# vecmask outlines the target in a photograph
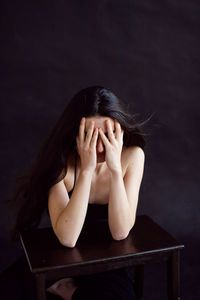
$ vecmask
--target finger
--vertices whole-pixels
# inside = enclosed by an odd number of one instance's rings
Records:
[[[97,127],[94,131],[93,136],[91,142],[91,146],[92,148],[96,148],[97,141],[98,137],[98,129]]]
[[[102,140],[106,148],[107,147],[111,144],[110,143],[109,141],[103,132],[101,128],[99,128],[99,133]]]
[[[79,136],[80,142],[83,142],[85,138],[85,120],[84,116],[81,120],[79,130]]]
[[[94,121],[92,121],[91,120],[90,125],[87,132],[85,140],[85,145],[89,147],[92,137],[94,130]]]
[[[118,141],[121,137],[122,133],[121,124],[120,126],[119,122],[115,121],[115,126],[116,134],[116,138]]]
[[[122,132],[122,140],[123,142],[124,131],[123,129]]]
[[[122,128],[121,133],[119,139],[118,138],[119,144],[120,142],[123,146],[123,142],[124,130]]]
[[[107,120],[106,123],[108,135],[108,137],[111,143],[114,143],[115,141],[115,135],[114,135],[110,120]]]
[[[76,144],[79,145],[79,137],[77,135],[76,140]]]
[[[80,142],[78,137],[76,137],[76,149],[78,154],[79,154],[79,150]]]

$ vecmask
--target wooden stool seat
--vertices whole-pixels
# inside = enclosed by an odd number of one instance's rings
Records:
[[[184,246],[175,240],[172,236],[146,215],[142,215],[136,217],[136,222],[128,237],[124,240],[118,241],[113,240],[110,233],[107,222],[89,222],[85,224],[75,248],[68,248],[61,245],[51,228],[43,228],[26,231],[21,233],[20,237],[30,269],[30,273],[32,280],[36,285],[29,295],[35,299],[42,300],[46,300],[46,280],[58,280],[65,277],[71,277],[101,272],[131,266],[136,266],[135,289],[137,299],[143,299],[144,264],[157,261],[166,261],[167,265],[168,293],[168,299],[172,300],[176,300],[180,299],[180,251]],[[36,293],[34,296],[34,289]]]

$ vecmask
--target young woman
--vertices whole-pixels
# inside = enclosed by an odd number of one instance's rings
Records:
[[[145,141],[139,126],[131,115],[127,113],[118,97],[110,90],[100,86],[93,86],[82,90],[73,97],[48,137],[40,151],[30,174],[24,178],[15,195],[14,200],[20,208],[16,220],[13,236],[17,236],[21,230],[25,230],[38,225],[44,210],[48,210],[54,232],[61,244],[70,248],[75,247],[84,224],[90,218],[100,218],[107,219],[112,239],[121,240],[127,237],[135,222],[139,191],[142,179],[144,167],[144,151]],[[71,283],[71,295],[70,288],[63,288],[64,284],[60,284],[60,291],[57,283],[48,290],[61,296],[65,299],[125,299],[123,300],[134,299],[134,293],[131,280],[128,275],[127,268],[114,271],[85,276]]]

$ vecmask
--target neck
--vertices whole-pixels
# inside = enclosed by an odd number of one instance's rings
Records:
[[[95,168],[95,173],[98,174],[100,173],[100,170],[101,172],[104,167],[105,167],[106,163],[105,161],[101,162],[97,162],[96,169]]]

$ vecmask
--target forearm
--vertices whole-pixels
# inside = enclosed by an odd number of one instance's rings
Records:
[[[121,170],[120,171],[112,172],[111,173],[110,193],[109,197],[108,216],[109,227],[113,238],[118,240],[126,238],[129,232],[133,225],[133,218],[128,201]]]
[[[76,183],[73,193],[68,204],[59,217],[56,223],[55,229],[56,233],[59,238],[60,242],[64,245],[70,247],[74,247],[77,241],[81,231],[84,223],[88,205],[92,176],[92,172],[86,171],[81,171]]]

